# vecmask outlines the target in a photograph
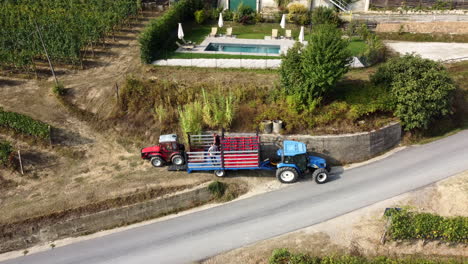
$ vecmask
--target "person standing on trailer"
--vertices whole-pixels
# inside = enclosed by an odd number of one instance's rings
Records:
[[[208,150],[209,156],[211,157],[211,161],[214,165],[216,163],[217,159],[216,160],[216,155],[219,149],[218,150],[218,146],[213,143],[212,143],[209,149]]]
[[[213,135],[213,144],[217,146],[219,150],[220,144],[220,136],[215,133]]]

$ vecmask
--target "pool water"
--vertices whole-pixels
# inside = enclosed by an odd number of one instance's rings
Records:
[[[216,43],[210,43],[205,50],[206,51],[215,51],[230,52],[249,53],[253,53],[274,54],[279,54],[280,52],[280,46],[278,45],[266,45],[248,44]]]

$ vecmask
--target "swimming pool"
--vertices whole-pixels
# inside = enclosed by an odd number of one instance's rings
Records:
[[[206,47],[205,51],[214,51],[229,52],[248,53],[252,53],[273,54],[279,54],[280,52],[280,46],[278,45],[270,45],[248,44],[243,44],[223,43],[208,43],[210,44]]]

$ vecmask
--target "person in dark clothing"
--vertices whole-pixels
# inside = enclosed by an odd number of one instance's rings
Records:
[[[219,134],[218,136],[215,132],[213,135],[213,144],[217,146],[219,149],[220,145],[220,139]]]

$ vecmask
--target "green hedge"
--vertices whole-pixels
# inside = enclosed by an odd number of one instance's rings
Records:
[[[9,160],[10,155],[12,151],[12,148],[9,142],[5,141],[4,142],[0,141],[0,164],[3,165],[7,165]]]
[[[151,21],[139,37],[141,58],[144,63],[151,63],[164,53],[169,48],[174,45],[174,41],[177,36],[178,23],[181,23],[193,17],[195,11],[201,7],[201,0],[181,0],[175,4],[162,16]]]
[[[468,217],[444,217],[428,213],[418,213],[407,210],[403,210],[399,211],[395,211],[391,212],[392,222],[390,229],[390,235],[392,239],[423,239],[440,240],[449,242],[468,243]]]
[[[15,130],[16,132],[33,136],[44,139],[50,138],[49,125],[40,121],[35,120],[27,116],[18,113],[12,112],[4,111],[0,107],[0,126]]]
[[[432,260],[415,258],[411,258],[393,259],[385,257],[379,257],[368,259],[363,257],[351,256],[337,256],[315,257],[300,253],[296,254],[290,252],[286,249],[276,249],[273,253],[269,260],[269,264],[459,264],[466,263],[461,260]]]

